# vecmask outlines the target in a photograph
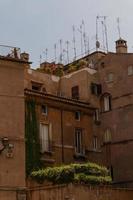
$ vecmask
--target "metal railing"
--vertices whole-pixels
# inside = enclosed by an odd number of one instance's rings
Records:
[[[13,58],[20,59],[20,56],[21,52],[20,48],[16,47],[1,45],[0,46],[0,56],[9,58]]]

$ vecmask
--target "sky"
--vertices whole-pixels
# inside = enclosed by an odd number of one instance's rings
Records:
[[[67,57],[66,50],[67,48],[66,41],[69,41],[68,49],[69,51],[69,60],[74,59],[73,40],[73,30],[72,28],[74,24],[75,30],[75,37],[76,53],[78,56],[82,54],[81,47],[81,25],[83,20],[85,25],[84,27],[82,24],[82,32],[85,29],[86,40],[85,38],[86,45],[86,49],[92,49],[95,47],[96,27],[96,16],[107,16],[106,19],[107,34],[108,44],[109,51],[115,51],[115,41],[119,38],[118,29],[117,18],[119,17],[120,36],[125,39],[128,43],[129,51],[133,51],[133,41],[132,37],[133,31],[133,0],[0,0],[0,45],[6,45],[20,47],[22,52],[28,52],[30,55],[30,61],[33,61],[32,67],[38,67],[41,59],[41,63],[46,60],[49,61],[55,61],[55,56],[56,58],[56,62],[58,62],[60,58],[60,39],[62,42],[62,49],[64,62],[67,62]],[[102,22],[103,18],[98,19],[98,35],[101,46],[106,46],[105,41],[105,32],[102,32]],[[83,37],[82,38],[82,44],[83,52],[85,48]],[[56,43],[56,56],[55,55],[54,46]],[[46,49],[48,49],[47,52],[47,57],[46,54]]]

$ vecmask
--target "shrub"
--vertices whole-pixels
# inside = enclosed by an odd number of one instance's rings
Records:
[[[31,177],[36,180],[40,182],[42,182],[45,180],[46,180],[53,183],[54,184],[59,184],[72,183],[76,182],[76,183],[95,184],[106,184],[111,183],[111,178],[108,171],[105,167],[102,167],[94,163],[87,163],[83,164],[75,164],[65,165],[58,167],[49,167],[45,169],[37,170],[39,171],[34,171],[31,173]]]

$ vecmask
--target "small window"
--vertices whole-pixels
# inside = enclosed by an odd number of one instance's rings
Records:
[[[102,110],[101,108],[102,112],[110,111],[112,107],[111,102],[111,95],[109,94],[104,94],[106,95],[102,96],[101,101],[101,106]]]
[[[76,111],[75,114],[75,119],[79,121],[80,121],[81,116],[81,112],[80,111]]]
[[[37,91],[41,91],[42,87],[43,84],[39,83],[40,82],[31,81],[31,83],[32,87],[31,85],[32,90]]]
[[[104,133],[104,142],[106,143],[111,142],[111,130],[108,128],[107,128]]]
[[[94,136],[93,139],[93,149],[96,150],[97,150],[98,146],[97,136]]]
[[[99,121],[99,109],[96,109],[94,112],[94,121],[97,122]]]
[[[43,105],[42,104],[41,109],[42,114],[47,115],[48,111],[47,105]]]
[[[40,86],[36,85],[32,85],[32,90],[39,91],[41,90]]]
[[[98,96],[99,95],[102,93],[102,89],[101,84],[91,83],[91,93]]]
[[[113,73],[109,73],[107,76],[107,82],[113,82],[114,78],[114,74]]]
[[[75,152],[76,154],[80,154],[81,155],[82,153],[82,156],[85,152],[84,151],[83,138],[82,129],[78,128],[79,129],[75,129]]]
[[[133,75],[133,66],[128,66],[128,75]]]
[[[74,88],[73,86],[71,90],[72,96],[73,99],[77,99],[78,101],[79,97],[79,86],[74,86]]]

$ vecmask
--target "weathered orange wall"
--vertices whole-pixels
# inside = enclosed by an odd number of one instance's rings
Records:
[[[133,190],[117,189],[113,189],[109,187],[95,187],[83,185],[75,185],[69,184],[71,185],[63,186],[55,186],[39,187],[35,189],[32,189],[28,191],[28,196],[27,200],[69,200],[82,200],[80,199],[87,200],[128,200],[132,200],[133,198]]]

